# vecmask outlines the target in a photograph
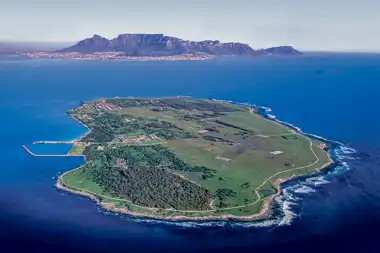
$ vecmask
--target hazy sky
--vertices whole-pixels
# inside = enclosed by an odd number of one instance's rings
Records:
[[[0,40],[25,41],[48,41],[61,42],[76,41],[97,34],[110,38],[122,33],[162,33],[169,35],[191,40],[217,39],[224,42],[235,41],[247,43],[254,48],[259,48],[280,45],[292,45],[302,50],[357,51],[380,51],[380,0],[185,0],[47,0],[0,0]]]

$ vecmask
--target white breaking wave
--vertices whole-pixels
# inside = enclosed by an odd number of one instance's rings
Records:
[[[335,150],[336,153],[341,154],[348,155],[352,154],[356,154],[357,153],[355,149],[350,148],[346,146],[341,146]]]
[[[296,205],[296,203],[286,200],[283,203],[282,208],[282,212],[283,210],[284,215],[282,219],[279,223],[278,226],[290,225],[293,220],[298,216],[295,212],[292,212],[291,207],[291,206]]]
[[[271,108],[263,106],[254,106],[261,109],[263,109],[267,112],[271,112],[273,110]]]
[[[303,186],[298,189],[294,191],[296,192],[294,193],[300,193],[305,194],[315,192],[315,190],[311,188],[306,186]]]
[[[309,184],[316,186],[330,183],[329,181],[324,178],[324,176],[318,176],[320,177],[316,177],[308,178],[306,179],[306,183]]]
[[[297,201],[302,200],[298,197],[297,197],[292,193],[300,186],[298,185],[293,185],[295,186],[291,186],[283,189],[282,194],[285,198],[285,199],[293,201]]]

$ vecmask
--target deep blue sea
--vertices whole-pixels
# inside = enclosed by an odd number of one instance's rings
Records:
[[[0,252],[168,252],[172,251],[191,252],[225,252],[241,250],[248,252],[331,252],[379,252],[380,196],[380,54],[315,54],[311,53],[300,57],[288,58],[220,59],[208,61],[156,62],[79,61],[11,58],[0,58],[0,159]],[[175,224],[129,217],[103,211],[91,200],[55,189],[56,176],[79,165],[84,161],[80,158],[48,157],[31,157],[20,146],[26,143],[34,152],[65,153],[70,146],[30,145],[35,140],[71,140],[84,133],[85,129],[66,115],[66,110],[78,105],[81,101],[114,96],[156,97],[181,95],[229,100],[270,107],[279,119],[300,127],[303,131],[341,142],[331,153],[340,163],[327,174],[292,181],[283,186],[284,193],[276,199],[273,218],[264,222],[244,224],[230,222],[208,223],[185,223]]]

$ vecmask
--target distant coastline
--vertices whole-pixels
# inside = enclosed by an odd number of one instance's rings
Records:
[[[117,60],[140,61],[163,61],[169,60],[173,61],[194,60],[209,60],[219,56],[240,56],[257,57],[277,55],[286,56],[298,56],[303,54],[291,46],[280,46],[268,48],[254,49],[247,44],[236,42],[231,42],[223,43],[217,40],[192,41],[164,35],[165,34],[121,34],[115,38],[108,39],[98,35],[94,35],[93,37],[84,39],[71,46],[54,51],[29,51],[18,54],[32,58],[43,58],[83,60]]]
[[[196,60],[209,60],[215,58],[215,56],[204,53],[186,53],[177,55],[161,56],[130,56],[126,55],[121,52],[100,52],[90,53],[68,52],[29,52],[29,53],[20,54],[30,58],[41,58],[60,59],[83,60],[107,60],[130,61],[173,61]]]

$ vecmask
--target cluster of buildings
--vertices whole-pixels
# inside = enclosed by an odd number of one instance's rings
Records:
[[[99,100],[92,103],[85,103],[77,108],[77,112],[81,113],[82,111],[86,109],[91,110],[116,110],[121,109],[121,108],[115,105],[109,103],[108,104],[106,100],[102,99],[103,100]]]
[[[31,58],[60,58],[64,59],[85,60],[126,60],[135,61],[168,60],[208,60],[214,58],[214,56],[204,53],[190,53],[177,55],[163,56],[127,56],[120,52],[105,52],[87,53],[67,52],[69,53],[63,52],[31,52],[24,55]]]
[[[120,136],[117,137],[120,142],[128,144],[144,144],[142,143],[148,141],[152,140],[156,140],[163,141],[159,137],[154,134],[149,134],[151,135],[143,135],[130,137]]]

